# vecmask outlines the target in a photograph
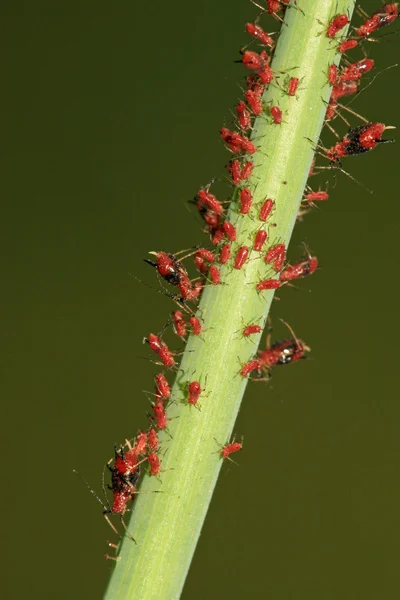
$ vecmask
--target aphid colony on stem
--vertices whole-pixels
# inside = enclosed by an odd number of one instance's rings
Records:
[[[263,102],[264,91],[272,84],[287,96],[292,97],[301,92],[302,73],[292,75],[273,72],[270,64],[277,41],[258,24],[259,16],[255,23],[246,23],[246,30],[253,42],[264,47],[259,51],[248,49],[241,51],[241,62],[247,70],[245,96],[236,103],[236,116],[233,126],[220,128],[220,136],[232,155],[227,165],[230,183],[234,188],[234,201],[227,212],[228,203],[210,192],[211,184],[201,188],[192,201],[202,220],[210,242],[175,254],[164,251],[153,251],[154,260],[145,259],[157,272],[162,281],[175,289],[176,294],[165,292],[177,305],[167,324],[182,340],[196,335],[202,343],[207,343],[203,312],[196,309],[204,288],[229,283],[229,277],[243,277],[251,260],[261,259],[264,271],[257,282],[251,282],[257,302],[266,293],[313,274],[318,269],[318,260],[306,248],[306,255],[295,263],[287,262],[287,247],[283,241],[274,238],[273,231],[276,200],[267,195],[260,201],[255,199],[256,185],[251,181],[257,162],[257,138],[252,136],[254,118],[266,119],[270,128],[285,127],[285,116],[278,104]],[[160,334],[151,333],[144,340],[156,355],[163,370],[154,376],[155,388],[148,430],[139,432],[132,444],[126,441],[127,449],[115,446],[114,459],[106,464],[111,474],[112,503],[105,497],[104,501],[88,486],[91,492],[102,506],[105,517],[115,532],[120,535],[108,516],[117,515],[126,530],[123,517],[136,495],[141,465],[146,465],[149,476],[158,476],[162,473],[160,453],[168,431],[168,408],[175,400],[165,373],[177,370],[176,351],[170,349]],[[326,72],[326,83],[331,90],[326,110],[326,122],[331,121],[345,110],[354,112],[338,103],[340,99],[356,95],[364,77],[375,67],[374,61],[366,55],[350,63],[348,53],[360,47],[364,41],[375,41],[371,36],[398,19],[398,3],[385,4],[370,16],[364,14],[364,22],[345,36],[343,32],[350,22],[347,14],[334,14],[321,32],[336,49],[337,55],[343,55],[343,67],[331,63]],[[290,330],[292,337],[271,343],[268,335],[265,349],[252,353],[250,342],[262,333],[263,314],[254,314],[252,320],[239,331],[250,354],[237,373],[231,375],[263,381],[270,378],[272,369],[304,359],[310,348]],[[369,152],[381,143],[392,141],[381,138],[390,127],[378,122],[369,122],[364,119],[364,124],[350,127],[344,136],[328,149],[319,146],[321,155],[329,161],[329,168],[340,168],[344,158]],[[184,384],[182,410],[191,410],[186,406],[199,407],[199,398],[207,398],[207,385],[191,379]],[[302,10],[291,0],[266,0],[266,8],[252,1],[262,12],[282,21],[286,9]],[[299,219],[317,202],[329,199],[327,191],[307,187],[302,200]],[[240,239],[240,227],[247,219],[260,224],[250,239]],[[242,444],[234,441],[220,447],[220,459],[230,459],[230,455],[242,449]],[[192,279],[185,260],[192,256],[197,275]],[[314,159],[309,176],[315,175],[317,168]],[[283,86],[279,78],[285,76]]]

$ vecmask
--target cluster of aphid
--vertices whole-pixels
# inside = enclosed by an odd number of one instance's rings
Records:
[[[299,262],[290,265],[286,261],[286,247],[284,243],[269,244],[268,226],[274,213],[275,203],[272,198],[266,198],[259,207],[253,206],[252,193],[247,183],[253,171],[252,155],[256,153],[257,147],[247,136],[255,116],[262,115],[270,120],[272,126],[284,126],[284,116],[278,105],[269,106],[263,103],[263,93],[267,86],[274,84],[290,96],[295,96],[301,79],[294,77],[286,77],[284,88],[270,66],[275,43],[267,32],[257,23],[247,23],[246,30],[263,48],[259,53],[249,50],[242,51],[242,63],[252,73],[248,76],[244,100],[240,100],[236,107],[237,129],[222,128],[220,132],[222,139],[233,155],[228,165],[229,178],[235,188],[238,201],[237,213],[243,217],[250,214],[261,223],[251,246],[236,245],[237,233],[234,224],[228,219],[225,204],[210,192],[211,184],[199,191],[193,201],[204,223],[204,230],[210,238],[210,247],[196,247],[183,256],[162,251],[153,252],[154,259],[146,261],[156,269],[159,276],[177,291],[169,295],[178,306],[168,323],[179,338],[185,339],[189,333],[200,337],[204,329],[201,314],[195,310],[205,285],[221,285],[221,266],[230,262],[233,269],[242,270],[251,252],[264,253],[264,262],[272,269],[272,276],[254,283],[257,293],[278,289],[283,285],[315,273],[319,260],[308,252]],[[168,405],[171,401],[171,388],[163,371],[155,376],[155,400],[152,404],[151,424],[148,431],[139,432],[133,443],[126,442],[126,447],[115,447],[114,465],[107,465],[112,475],[111,488],[113,495],[113,505],[106,505],[92,492],[103,506],[105,515],[112,514],[123,516],[135,495],[141,464],[147,464],[149,475],[158,476],[161,470],[160,447],[158,432],[168,429]],[[398,3],[384,5],[368,18],[345,39],[340,34],[349,21],[347,14],[336,15],[322,32],[336,44],[338,52],[344,54],[368,41],[374,41],[372,35],[381,28],[393,22],[398,16]],[[252,376],[260,380],[268,378],[271,369],[276,366],[289,364],[305,357],[308,347],[292,333],[293,337],[270,344],[268,336],[265,350],[257,352],[256,357],[241,366],[240,375],[244,378]],[[327,79],[332,88],[326,114],[326,123],[331,122],[345,107],[338,103],[342,97],[350,96],[358,91],[361,78],[374,67],[374,60],[365,57],[352,64],[345,60],[345,65],[340,69],[334,64],[329,67]],[[350,128],[347,134],[329,149],[321,148],[321,154],[330,161],[329,168],[340,168],[343,157],[369,152],[381,142],[385,124],[366,122],[360,126]],[[170,350],[159,334],[150,333],[144,340],[158,357],[158,363],[165,369],[176,369],[176,353]],[[199,381],[193,380],[185,383],[185,403],[197,407],[204,389]],[[326,191],[313,191],[309,186],[304,196],[299,218],[316,202],[329,199]],[[280,20],[291,0],[266,0],[267,8],[256,7]],[[241,443],[231,442],[220,449],[221,457],[226,458],[243,447]],[[194,265],[200,276],[192,281],[182,261],[193,256]],[[255,322],[245,325],[242,333],[246,337],[261,333],[261,326]],[[295,2],[293,8],[300,9]]]

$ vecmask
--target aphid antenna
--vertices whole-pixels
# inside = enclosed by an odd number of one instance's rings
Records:
[[[107,504],[103,501],[95,491],[90,485],[82,476],[77,470],[73,469],[73,472],[78,475],[78,476],[83,482],[89,490],[96,500],[97,500],[104,510],[105,514],[108,513],[112,512],[111,507],[108,501],[105,488],[104,481],[104,467],[103,469],[102,482],[102,486],[104,494]]]
[[[299,340],[296,335],[293,329],[284,319],[280,318],[279,319],[288,329],[292,335],[295,340],[297,345],[300,346]],[[305,350],[309,352],[311,349],[307,346],[303,344]]]
[[[382,69],[377,73],[375,75],[371,81],[365,86],[356,93],[348,103],[346,107],[353,103],[358,97],[362,94],[375,82],[376,78],[384,72],[388,70],[400,66],[397,64],[395,64]],[[342,106],[344,105],[339,105]]]

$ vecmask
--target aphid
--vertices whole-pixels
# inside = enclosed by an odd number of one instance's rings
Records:
[[[146,263],[150,264],[156,268],[160,276],[173,286],[178,286],[183,278],[188,277],[186,270],[181,262],[176,259],[172,254],[163,251],[155,252],[153,251],[149,253],[156,256],[156,262],[146,259],[144,259]]]
[[[243,101],[241,101],[237,104],[236,109],[236,111],[238,116],[238,120],[241,128],[245,130],[250,129],[251,125],[251,114],[250,112]]]
[[[379,29],[390,24],[399,16],[398,9],[398,3],[391,3],[383,6],[379,9],[358,28],[355,30],[357,35],[362,38],[366,38],[374,32]]]
[[[243,52],[242,61],[244,66],[248,69],[257,73],[265,67],[265,61],[263,57],[259,54],[255,52],[247,50]]]
[[[259,230],[256,235],[255,238],[253,249],[257,251],[262,251],[265,242],[268,236],[268,235],[267,231],[263,230]]]
[[[248,33],[257,39],[263,44],[272,48],[274,46],[274,42],[271,36],[266,33],[259,25],[251,23],[246,23],[246,29]]]
[[[253,200],[251,192],[249,188],[243,188],[240,192],[240,202],[241,206],[240,211],[241,214],[248,214],[251,208]]]
[[[281,124],[282,120],[282,113],[281,109],[277,106],[272,106],[270,109],[270,113],[275,124]]]
[[[211,240],[211,242],[213,245],[217,245],[223,241],[225,234],[224,230],[221,225],[218,230],[215,233]]]
[[[197,336],[201,334],[202,330],[202,325],[200,321],[197,317],[193,316],[192,315],[189,319],[189,322],[192,328],[192,330],[193,334]]]
[[[175,361],[171,352],[166,344],[156,335],[151,333],[148,338],[144,338],[144,342],[148,343],[151,349],[157,354],[164,365],[168,367],[172,367],[175,365]]]
[[[287,92],[289,96],[293,96],[295,95],[298,88],[299,83],[299,79],[294,77],[290,78]]]
[[[200,215],[205,222],[206,223],[208,232],[212,235],[218,228],[220,224],[221,216],[213,211],[208,204],[205,204],[200,198],[196,197],[193,201],[198,209]]]
[[[228,238],[231,242],[236,240],[236,229],[232,223],[228,221],[225,221],[222,226],[224,232],[227,236]]]
[[[272,367],[281,365],[285,365],[305,358],[305,352],[311,349],[301,340],[297,338],[291,328],[286,324],[290,331],[292,332],[293,338],[281,340],[269,345],[269,339],[267,339],[267,346],[265,351],[259,351],[259,360],[263,368],[268,370]]]
[[[196,251],[196,256],[198,256],[202,258],[208,262],[211,263],[215,261],[215,257],[212,251],[209,250],[205,248],[198,248]]]
[[[244,364],[241,369],[240,373],[242,377],[248,377],[252,372],[256,371],[260,374],[261,374],[263,366],[259,359],[256,358]]]
[[[239,185],[242,181],[242,168],[240,163],[239,160],[235,159],[228,164],[228,167],[231,178],[234,185]]]
[[[221,277],[219,269],[214,265],[211,265],[209,271],[209,272],[213,285],[217,285],[220,283]]]
[[[272,199],[267,199],[262,206],[260,210],[259,219],[264,222],[266,221],[274,207],[275,203]]]
[[[251,175],[253,170],[253,162],[249,161],[245,163],[245,164],[243,167],[241,176],[242,180],[243,181],[247,180]]]
[[[349,23],[349,19],[347,15],[345,14],[340,14],[335,17],[329,24],[327,31],[327,36],[332,39],[336,36],[335,35]]]
[[[217,214],[221,214],[225,211],[222,205],[216,198],[215,195],[212,194],[205,189],[201,189],[197,195],[198,199],[204,204],[208,206],[211,210]]]
[[[224,460],[225,459],[229,458],[230,454],[241,450],[242,448],[242,444],[237,442],[233,442],[224,446],[221,450],[221,456]]]
[[[339,53],[344,53],[348,51],[357,47],[359,41],[350,39],[344,41],[339,45],[337,49]]]
[[[263,113],[262,103],[260,97],[252,90],[247,90],[245,94],[246,100],[252,111],[255,115],[259,115]]]
[[[361,60],[346,67],[341,70],[339,77],[340,82],[357,80],[361,78],[363,74],[367,73],[374,68],[374,60],[366,58]]]
[[[264,259],[267,264],[271,264],[276,272],[278,272],[282,269],[284,262],[285,258],[286,248],[285,244],[281,243],[276,245],[269,249]]]
[[[230,257],[231,251],[231,245],[228,243],[222,247],[219,260],[220,264],[226,264],[228,261]]]
[[[261,326],[259,325],[252,324],[245,327],[243,331],[243,335],[246,337],[248,337],[251,335],[256,334],[261,332],[262,330]]]
[[[313,191],[304,195],[303,200],[307,201],[308,202],[320,201],[324,201],[328,199],[329,197],[328,193],[324,191]]]
[[[348,96],[352,95],[358,91],[359,82],[355,80],[351,80],[344,82],[342,81],[335,84],[332,90],[331,95],[330,101],[336,101],[342,97]]]
[[[234,268],[238,270],[242,268],[245,263],[247,259],[249,254],[249,250],[247,246],[243,246],[238,249],[235,260],[234,264]]]
[[[150,469],[150,473],[153,477],[159,474],[161,466],[160,460],[158,456],[155,452],[148,454],[147,458],[149,462]]]
[[[361,154],[369,151],[376,147],[379,143],[391,142],[393,140],[382,140],[381,138],[385,130],[392,128],[381,123],[367,123],[355,128],[351,128],[341,141],[338,142],[328,150],[326,150],[326,157],[330,160],[332,165],[336,165],[340,166],[341,158],[348,156]]]
[[[318,262],[317,258],[312,256],[308,253],[308,258],[301,261],[293,265],[286,267],[280,274],[280,281],[289,281],[300,278],[303,278],[314,273],[318,267]]]
[[[188,403],[192,405],[196,405],[202,392],[202,389],[199,382],[197,381],[193,381],[188,384]]]
[[[183,338],[185,337],[187,332],[186,329],[186,323],[184,319],[184,317],[181,311],[175,311],[173,314],[174,328],[176,333],[179,337]]]
[[[272,290],[277,289],[281,286],[281,282],[277,279],[266,279],[259,282],[256,287],[257,291],[260,292],[267,290]]]
[[[157,402],[153,405],[153,409],[154,415],[156,421],[157,429],[162,430],[166,429],[167,425],[167,417],[166,413],[165,408],[162,402]]]
[[[208,269],[206,262],[202,257],[194,255],[194,261],[196,266],[200,273],[205,274],[207,273]]]
[[[156,395],[157,401],[164,401],[169,399],[171,394],[170,387],[166,378],[163,373],[160,373],[155,376]]]
[[[226,128],[222,128],[220,131],[221,136],[224,141],[234,153],[246,152],[250,154],[254,154],[257,150],[256,146],[247,138],[237,133]]]
[[[158,450],[159,444],[159,443],[157,431],[153,428],[149,430],[148,439],[149,447],[154,451]]]
[[[247,86],[249,90],[253,91],[256,97],[260,99],[261,99],[265,89],[265,84],[256,77],[253,75],[251,75],[247,77]]]
[[[258,71],[257,70],[257,74],[260,79],[263,83],[267,85],[271,83],[273,80],[273,72],[271,68],[270,68],[268,64],[265,64],[264,68]]]
[[[338,69],[336,65],[334,64],[333,64],[329,66],[328,73],[328,80],[330,84],[330,85],[334,86],[337,81],[338,77]]]
[[[145,454],[147,446],[148,438],[147,440],[148,437],[146,432],[140,432],[137,437],[135,443],[135,445],[133,449],[135,454],[138,456]]]

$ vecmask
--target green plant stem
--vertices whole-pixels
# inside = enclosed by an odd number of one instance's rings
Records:
[[[217,442],[224,444],[229,441],[247,382],[240,374],[241,364],[253,358],[260,336],[253,336],[251,341],[241,335],[244,326],[251,323],[264,325],[274,292],[256,293],[256,282],[277,275],[265,264],[262,253],[252,251],[243,269],[234,270],[231,262],[222,268],[222,285],[206,287],[198,311],[204,323],[204,331],[200,337],[190,337],[179,369],[172,396],[173,401],[167,408],[170,436],[162,433],[162,486],[159,480],[145,476],[140,491],[146,493],[137,497],[129,529],[138,543],[125,539],[105,597],[109,600],[135,599],[140,600],[179,598],[222,463]],[[272,124],[267,112],[256,120],[251,138],[259,149],[252,158],[255,168],[249,184],[254,197],[251,215],[239,215],[235,193],[229,216],[237,229],[237,242],[232,244],[233,256],[241,245],[252,247],[256,232],[265,225],[258,220],[259,209],[267,197],[275,200],[275,210],[271,219],[276,226],[269,228],[269,245],[279,242],[289,242],[307,179],[316,144],[322,128],[330,88],[327,82],[328,66],[339,59],[336,53],[337,42],[326,37],[326,25],[338,13],[350,14],[354,6],[354,0],[298,0],[303,12],[294,8],[287,11],[272,65],[279,84],[272,84],[262,97],[266,106],[279,105],[283,113],[282,125]],[[187,383],[194,380],[199,381],[204,389],[197,407],[187,405]],[[285,92],[289,77],[299,77],[300,83],[296,97],[289,97]],[[156,489],[163,493],[148,493]]]

